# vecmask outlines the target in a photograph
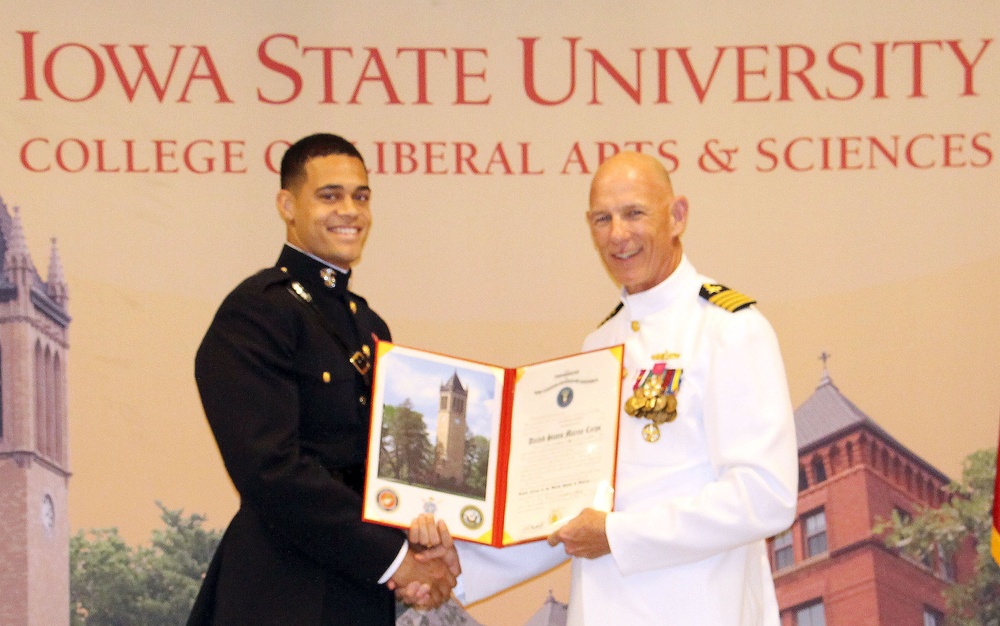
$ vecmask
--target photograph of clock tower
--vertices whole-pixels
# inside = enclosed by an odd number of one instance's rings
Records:
[[[463,386],[456,371],[450,379],[440,387],[440,405],[437,424],[437,445],[435,451],[435,469],[439,478],[448,479],[460,484],[464,479],[465,444],[467,431],[466,414],[468,395],[468,389]]]
[[[47,280],[43,280],[31,259],[17,208],[12,213],[0,198],[0,624],[15,626],[56,626],[69,624],[69,522],[67,514],[68,460],[66,360],[68,349],[67,285],[54,239],[51,247]]]

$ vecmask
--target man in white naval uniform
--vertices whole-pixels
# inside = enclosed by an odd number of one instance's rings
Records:
[[[548,538],[553,548],[543,542],[497,549],[457,542],[464,572],[459,582],[466,602],[478,600],[573,557],[568,620],[570,626],[656,625],[777,626],[780,619],[764,540],[790,527],[795,513],[797,490],[797,454],[792,413],[785,374],[775,334],[751,300],[699,274],[684,255],[680,240],[688,218],[687,199],[674,195],[668,173],[653,156],[623,152],[603,162],[593,179],[587,216],[594,244],[613,279],[623,287],[621,305],[582,345],[587,350],[625,343],[625,373],[622,397],[624,403],[652,379],[657,385],[653,395],[669,396],[675,415],[621,412],[616,488],[613,513],[587,509]]]

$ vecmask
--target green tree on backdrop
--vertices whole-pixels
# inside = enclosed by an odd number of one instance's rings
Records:
[[[936,509],[923,509],[907,520],[894,511],[890,519],[881,522],[874,527],[877,532],[887,532],[885,539],[887,545],[896,548],[919,560],[931,560],[934,551],[941,550],[946,556],[954,555],[962,544],[972,538],[976,547],[976,564],[971,578],[954,585],[945,592],[949,608],[948,623],[954,626],[979,626],[1000,624],[1000,569],[990,553],[994,487],[997,459],[996,449],[987,449],[972,453],[965,459],[961,483],[952,483],[948,488],[952,495],[949,502]]]
[[[164,527],[153,531],[149,546],[130,547],[119,534],[117,528],[81,530],[70,539],[70,618],[72,626],[177,626],[185,622],[211,558],[221,539],[221,531],[202,528],[206,517],[196,514],[184,516],[182,510],[170,510],[157,501]]]

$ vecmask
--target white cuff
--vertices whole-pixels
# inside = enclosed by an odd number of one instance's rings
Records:
[[[408,542],[403,542],[401,549],[395,559],[381,577],[378,581],[378,584],[385,584],[396,572],[408,552]]]

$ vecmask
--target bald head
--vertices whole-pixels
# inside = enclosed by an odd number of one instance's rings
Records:
[[[669,174],[660,161],[650,155],[634,152],[621,152],[604,161],[598,168],[594,175],[591,185],[591,204],[593,204],[595,190],[602,186],[620,181],[637,181],[641,179],[650,186],[651,190],[656,189],[662,194],[662,201],[668,205],[673,198],[673,191]]]
[[[683,253],[680,238],[686,226],[687,202],[684,197],[675,197],[668,172],[656,158],[641,153],[622,152],[604,161],[595,173],[590,190],[590,207],[587,214],[594,244],[613,279],[622,285],[628,293],[637,293],[652,288],[667,278],[680,263]]]

